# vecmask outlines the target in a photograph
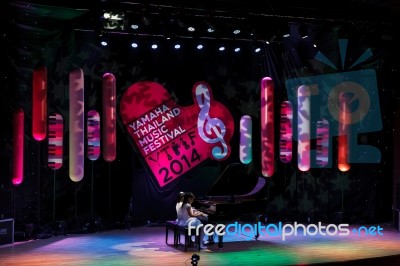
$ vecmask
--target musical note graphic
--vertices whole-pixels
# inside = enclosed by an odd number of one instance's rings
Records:
[[[228,153],[228,146],[224,138],[226,132],[226,128],[224,123],[219,119],[210,117],[209,114],[211,103],[210,93],[208,88],[203,84],[198,84],[195,91],[197,104],[200,108],[197,124],[198,132],[201,138],[206,142],[210,144],[220,143],[222,147],[216,146],[212,148],[212,154],[214,158],[219,160],[224,158]]]

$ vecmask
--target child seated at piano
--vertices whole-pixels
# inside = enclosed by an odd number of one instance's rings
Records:
[[[207,215],[200,211],[194,209],[191,205],[194,201],[195,197],[193,193],[189,192],[185,193],[184,194],[184,195],[182,203],[180,208],[177,213],[177,220],[179,225],[181,226],[185,226],[185,227],[189,225],[189,223],[193,226],[197,226],[201,224],[201,221],[196,217],[202,217],[200,216],[206,217]],[[202,239],[202,230],[200,230],[200,239]],[[205,248],[205,246],[201,245],[201,248]],[[193,238],[192,241],[194,240]]]
[[[176,206],[176,210],[177,216],[176,223],[178,223],[180,219],[180,209],[181,209],[185,194],[185,193],[181,191],[182,192],[179,192],[177,199]]]

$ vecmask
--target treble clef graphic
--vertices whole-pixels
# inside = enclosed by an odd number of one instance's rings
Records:
[[[221,159],[228,155],[228,147],[224,137],[226,133],[226,128],[224,123],[219,119],[210,117],[209,114],[211,103],[210,93],[208,87],[203,84],[197,85],[195,90],[196,98],[197,103],[200,108],[200,111],[197,122],[197,126],[200,137],[206,142],[212,144],[220,142],[222,147],[216,146],[212,148],[212,154],[215,159]]]

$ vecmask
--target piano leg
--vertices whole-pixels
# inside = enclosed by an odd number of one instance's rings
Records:
[[[257,240],[259,236],[258,223],[257,221],[256,226],[256,230],[255,239]]]
[[[218,238],[218,248],[222,248],[223,246],[223,235],[219,235]]]
[[[260,219],[262,216],[263,215],[256,214],[255,219],[256,229],[255,238],[257,241],[260,235],[259,233],[259,229],[258,227]]]

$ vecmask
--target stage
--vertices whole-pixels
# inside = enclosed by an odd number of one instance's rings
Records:
[[[383,229],[383,235],[369,236],[354,235],[329,237],[315,236],[311,237],[297,236],[290,236],[284,242],[280,236],[261,236],[257,239],[243,235],[224,236],[224,247],[220,250],[216,244],[208,246],[200,251],[194,248],[188,248],[186,253],[183,246],[175,247],[165,243],[165,226],[137,227],[128,230],[114,230],[85,234],[75,234],[55,236],[45,239],[32,240],[10,244],[0,246],[0,253],[1,265],[22,265],[26,266],[41,265],[57,266],[64,265],[191,265],[191,258],[193,254],[198,254],[200,258],[198,265],[307,265],[313,264],[384,265],[397,265],[400,261],[400,233],[389,224],[379,224]],[[169,244],[174,240],[171,234]]]

